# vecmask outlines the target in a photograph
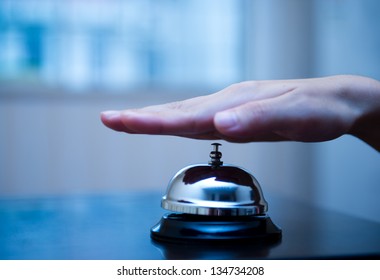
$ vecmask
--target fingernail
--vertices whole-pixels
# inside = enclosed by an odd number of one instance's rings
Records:
[[[120,112],[118,111],[103,111],[105,112],[101,112],[102,117],[104,117],[108,119],[114,118],[115,117],[120,116]]]
[[[215,115],[214,121],[216,126],[219,127],[226,129],[230,129],[236,127],[238,124],[237,119],[235,114],[230,112],[220,112]]]

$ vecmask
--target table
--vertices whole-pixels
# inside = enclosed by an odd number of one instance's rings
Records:
[[[110,194],[55,196],[48,197],[0,199],[0,259],[44,259],[66,260],[64,259],[114,260],[123,259],[127,260],[188,259],[380,259],[380,223],[373,222],[335,212],[322,209],[281,197],[264,195],[269,204],[269,214],[272,219],[283,231],[282,240],[274,244],[249,243],[238,245],[200,245],[178,244],[157,244],[150,239],[150,229],[166,211],[160,208],[161,192],[127,192]]]

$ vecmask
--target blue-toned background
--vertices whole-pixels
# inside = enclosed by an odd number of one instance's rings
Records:
[[[164,0],[60,1],[56,0],[0,1],[0,197],[16,197],[117,192],[132,189],[165,191],[167,182],[176,171],[188,164],[207,161],[210,147],[208,142],[169,137],[127,135],[114,132],[104,128],[99,119],[99,111],[142,106],[212,93],[232,83],[250,79],[277,79],[313,77],[337,74],[358,74],[380,79],[380,2],[375,0],[264,0],[260,1],[228,0],[192,0],[186,1]],[[253,172],[262,185],[264,192],[276,192],[325,207],[370,219],[380,221],[378,198],[380,194],[380,159],[378,153],[353,137],[346,136],[334,141],[316,144],[280,143],[223,144],[224,161],[243,166]]]

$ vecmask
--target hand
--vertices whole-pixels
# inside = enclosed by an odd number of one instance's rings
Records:
[[[120,111],[107,111],[102,113],[101,118],[105,125],[115,130],[130,133],[172,135],[198,139],[223,139],[231,142],[276,141],[288,140],[292,141],[315,142],[331,140],[345,134],[352,134],[360,138],[380,151],[380,82],[364,77],[343,75],[322,78],[294,80],[248,81],[232,85],[214,94],[194,98],[182,101],[136,109]]]

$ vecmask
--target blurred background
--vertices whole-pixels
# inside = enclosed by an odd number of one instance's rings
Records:
[[[209,161],[210,142],[163,136],[128,135],[109,130],[100,123],[99,114],[102,110],[130,108],[183,99],[215,92],[233,83],[254,79],[283,79],[315,77],[338,74],[358,74],[380,79],[380,2],[376,0],[224,0],[106,0],[0,0],[0,197],[26,197],[119,192],[132,190],[165,192],[168,181],[179,169],[189,164]],[[380,154],[354,137],[345,136],[333,141],[315,144],[295,143],[264,143],[234,144],[222,142],[223,161],[244,167],[253,173],[261,183],[264,193],[276,193],[319,206],[380,222]]]

